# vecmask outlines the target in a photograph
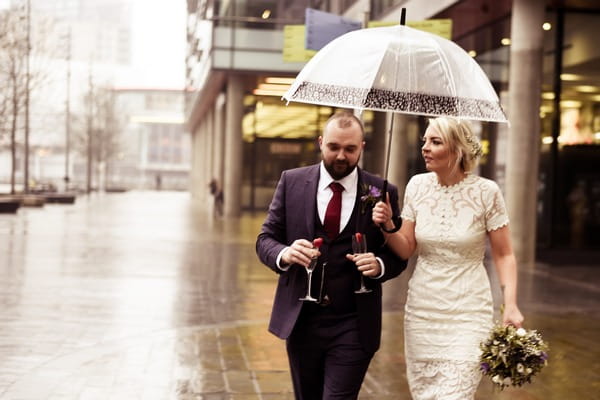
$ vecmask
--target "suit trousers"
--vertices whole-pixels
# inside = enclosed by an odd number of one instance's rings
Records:
[[[304,304],[302,313],[286,343],[294,390],[296,399],[301,400],[324,400],[357,399],[364,378],[373,355],[365,351],[359,340],[358,323],[356,313],[344,314],[336,314],[325,308],[312,304]]]

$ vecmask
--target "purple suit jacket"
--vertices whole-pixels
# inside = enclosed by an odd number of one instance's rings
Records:
[[[271,203],[267,217],[257,238],[256,249],[259,258],[268,267],[279,275],[279,279],[275,296],[269,327],[269,331],[283,339],[288,339],[298,319],[303,303],[297,299],[305,295],[306,288],[306,273],[303,267],[292,265],[285,273],[276,266],[276,258],[283,248],[302,238],[311,241],[315,236],[316,197],[320,164],[283,171]],[[355,294],[361,342],[367,351],[375,352],[379,348],[381,331],[382,294],[381,283],[400,274],[406,267],[406,261],[401,259],[384,245],[384,238],[378,227],[372,221],[371,206],[362,214],[359,198],[353,210],[357,219],[357,229],[367,235],[369,249],[382,259],[385,265],[385,275],[378,279],[370,279],[369,286],[373,290],[370,294]],[[383,180],[365,171],[358,169],[358,197],[361,197],[361,185],[371,185],[382,189]],[[394,215],[399,215],[397,188],[390,184],[388,188]]]

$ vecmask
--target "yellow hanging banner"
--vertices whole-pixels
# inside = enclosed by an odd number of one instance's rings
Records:
[[[283,61],[292,63],[301,62],[307,62],[318,52],[314,50],[309,50],[305,48],[306,34],[306,29],[305,25],[285,25],[283,32],[284,37],[283,46]],[[422,21],[407,21],[406,25],[410,27],[428,32],[442,37],[451,41],[452,33],[452,19],[432,19]],[[398,23],[390,21],[369,21],[368,28],[398,25]]]
[[[305,62],[309,60],[316,54],[316,50],[309,50],[305,48],[305,36],[306,34],[305,25],[285,25],[283,32],[284,37],[283,50],[283,62]]]
[[[430,20],[416,21],[406,21],[407,26],[434,34],[449,40],[452,40],[452,19],[428,19]],[[398,25],[398,22],[388,21],[370,21],[368,24],[368,28]]]

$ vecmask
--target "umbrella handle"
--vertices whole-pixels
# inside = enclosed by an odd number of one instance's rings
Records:
[[[383,183],[382,189],[381,192],[381,200],[382,202],[386,202],[386,198],[388,185],[388,181],[386,178]],[[379,224],[380,228],[383,230],[385,230],[384,224]]]
[[[380,228],[384,231],[388,233],[393,233],[399,230],[400,228],[400,223],[398,223],[398,218],[391,217],[395,227],[390,230],[386,229],[384,225],[385,224],[379,224]],[[388,185],[388,181],[386,178],[383,183],[382,189],[381,192],[381,201],[386,201],[386,197]]]

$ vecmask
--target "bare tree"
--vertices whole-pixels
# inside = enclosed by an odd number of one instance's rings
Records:
[[[117,109],[117,97],[115,91],[109,87],[101,87],[97,92],[95,99],[97,109],[95,147],[93,148],[94,152],[94,157],[98,162],[98,169],[103,171],[102,175],[105,179],[110,176],[115,158],[120,150],[121,144],[121,137],[123,128],[123,124]],[[105,188],[105,180],[101,185]]]
[[[86,159],[86,189],[89,194],[92,188],[94,179],[97,186],[104,187],[106,178],[111,170],[112,166],[121,147],[123,124],[117,109],[117,97],[115,92],[109,85],[95,86],[90,74],[88,89],[83,98],[85,115],[73,117],[75,121],[79,121],[74,140],[74,149]]]
[[[54,27],[46,20],[36,26],[35,34],[31,35],[26,27],[30,21],[24,21],[30,17],[29,12],[25,13],[21,7],[14,7],[0,12],[0,83],[0,134],[9,136],[11,156],[11,176],[10,180],[11,194],[15,193],[18,142],[17,135],[21,126],[25,125],[28,132],[28,115],[22,116],[26,104],[30,101],[32,90],[40,87],[48,82],[49,72],[45,61],[51,53],[49,42],[51,38],[50,32]],[[25,177],[27,177],[28,165],[24,165]],[[29,149],[25,145],[24,154],[28,154]],[[24,188],[27,189],[28,182],[24,182]]]
[[[1,119],[3,123],[2,126],[7,130],[10,137],[11,161],[11,176],[10,180],[11,194],[15,194],[16,155],[18,118],[24,104],[25,78],[25,57],[26,53],[25,38],[26,33],[20,26],[20,16],[13,10],[9,10],[0,14],[0,26],[2,26],[2,30],[0,38],[0,80],[4,83],[1,88],[0,86],[3,106]]]
[[[6,78],[7,76],[8,66],[6,62],[6,50],[8,39],[9,41],[6,19],[7,18],[6,13],[0,12],[0,144],[3,145],[6,141],[6,137],[9,132],[8,126],[9,120],[10,106],[9,102],[10,98],[9,94],[10,86],[10,82]]]

